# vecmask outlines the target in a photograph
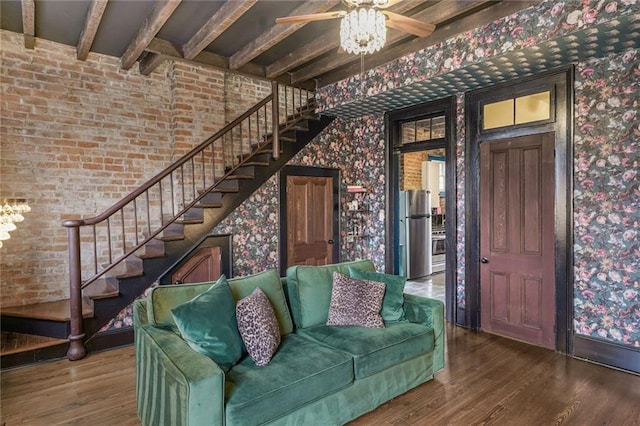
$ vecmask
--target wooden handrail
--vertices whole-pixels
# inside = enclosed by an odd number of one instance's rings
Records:
[[[126,196],[104,212],[92,218],[67,220],[61,224],[66,227],[83,226],[96,224],[105,220],[123,208],[136,198],[143,194],[152,187],[188,161],[248,117],[257,111],[273,99],[273,94],[270,94],[257,104],[217,132],[212,136],[193,149],[188,153],[138,188]]]
[[[70,345],[67,356],[71,360],[80,359],[85,355],[82,307],[82,289],[114,268],[162,232],[195,205],[222,182],[253,155],[268,144],[272,144],[274,160],[278,158],[280,149],[279,144],[280,118],[279,85],[274,82],[270,94],[176,161],[100,214],[89,218],[65,220],[62,224],[68,230],[69,260],[70,309],[71,326]],[[94,275],[82,282],[83,269],[80,231],[81,227],[93,227],[92,243]],[[106,225],[108,262],[98,271],[98,260],[105,257],[98,254],[96,225]],[[121,248],[122,254],[113,259],[111,222],[120,220],[121,229],[116,231],[121,237]],[[140,239],[138,200],[142,199],[146,194],[146,228],[145,237]],[[156,202],[160,213],[160,225],[152,227],[151,210],[151,191],[157,191],[158,198]],[[251,153],[244,155],[243,128],[245,123],[249,134],[244,134],[244,138],[253,138],[256,132],[258,138],[257,145],[249,143]],[[168,199],[172,206],[165,219],[164,211],[165,201],[163,195],[167,189],[162,183],[168,176],[170,195]],[[125,227],[125,209],[133,209],[133,231]],[[240,156],[235,160],[234,131],[239,127],[240,141]],[[187,189],[185,186],[185,167],[189,162],[192,182]],[[231,139],[231,163],[228,167],[225,158],[228,153],[224,143]],[[271,102],[271,132],[269,137],[267,115],[269,102]],[[182,186],[175,190],[181,195],[181,199],[176,197],[174,190],[175,179],[180,179]],[[208,184],[206,169],[210,164],[213,175]],[[299,103],[299,114],[303,112],[302,95],[301,91]],[[288,116],[285,87],[285,106],[284,117],[286,122]],[[305,91],[307,95],[305,109],[310,105],[309,92]],[[224,171],[216,176],[216,168],[221,165]],[[217,163],[216,152],[222,156],[221,164]],[[209,164],[206,157],[209,147],[211,155]],[[251,125],[252,117],[256,124],[253,132]],[[214,144],[219,141],[223,144],[220,149]],[[292,110],[295,110],[295,100],[292,100]],[[127,239],[128,235],[133,242],[129,245]],[[202,183],[198,174],[202,171]],[[263,120],[264,128],[259,127]],[[176,214],[176,201],[179,208]]]

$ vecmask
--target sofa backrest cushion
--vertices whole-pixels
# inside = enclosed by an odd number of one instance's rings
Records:
[[[276,270],[272,269],[252,275],[228,279],[229,286],[236,302],[252,293],[259,286],[269,299],[277,317],[281,334],[284,335],[293,332],[293,324],[279,276]],[[148,319],[150,324],[156,326],[177,329],[171,314],[171,309],[191,300],[211,287],[213,282],[172,285],[163,285],[153,288],[147,299]]]
[[[203,283],[172,285],[164,285],[158,286],[152,289],[147,298],[147,307],[149,324],[160,327],[165,327],[177,330],[176,324],[171,314],[171,309],[188,302],[209,289],[215,282],[205,282]]]
[[[279,324],[281,336],[293,332],[293,324],[279,275],[275,269],[271,269],[252,275],[234,278],[228,280],[233,296],[236,301],[248,296],[258,287],[263,291],[268,298],[272,306]]]
[[[406,282],[406,277],[375,272],[361,270],[357,268],[350,267],[350,276],[357,279],[366,280],[377,281],[385,284],[385,290],[381,314],[385,323],[397,322],[406,320],[404,309],[404,289]]]
[[[345,275],[349,276],[349,266],[363,270],[376,271],[373,263],[369,260],[358,260],[349,262],[320,266],[313,266],[299,265],[289,267],[286,272],[288,292],[292,315],[296,326],[300,328],[305,328],[326,323],[331,299],[333,272],[339,272]]]

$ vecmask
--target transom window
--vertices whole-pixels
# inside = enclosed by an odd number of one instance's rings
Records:
[[[551,91],[546,91],[508,99],[496,102],[483,104],[483,117],[482,126],[483,130],[487,130],[542,121],[547,121],[551,119]]]
[[[400,145],[411,143],[428,141],[436,139],[441,139],[445,137],[445,115],[428,118],[422,118],[418,120],[405,122],[401,124],[400,133]]]

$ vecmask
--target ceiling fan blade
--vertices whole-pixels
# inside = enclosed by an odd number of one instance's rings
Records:
[[[280,24],[287,23],[296,23],[309,22],[323,20],[340,18],[346,15],[347,12],[343,11],[332,11],[334,12],[315,13],[317,14],[301,15],[288,17],[284,17],[276,18],[276,23]]]
[[[433,33],[436,27],[434,24],[424,22],[388,11],[382,11],[383,14],[387,16],[386,24],[388,27],[403,31],[420,37],[425,37]]]

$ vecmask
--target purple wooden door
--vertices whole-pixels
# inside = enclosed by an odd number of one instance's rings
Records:
[[[554,189],[554,133],[546,133],[482,143],[480,151],[481,161],[480,181],[481,297],[481,328],[486,331],[549,348],[555,349],[555,320]]]

